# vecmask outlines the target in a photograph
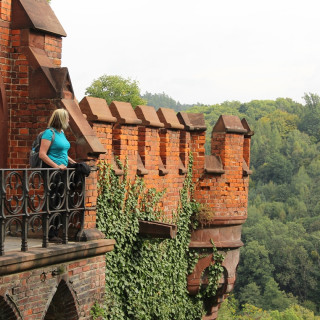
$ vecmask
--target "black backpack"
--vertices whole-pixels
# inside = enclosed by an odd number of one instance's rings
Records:
[[[32,146],[29,157],[29,163],[31,168],[38,168],[42,167],[42,161],[39,157],[39,153],[42,136],[44,132],[45,131],[43,131],[38,134],[37,138],[33,141]],[[55,133],[53,129],[51,128],[46,128],[51,130],[53,134],[52,137],[51,143],[49,148],[50,148],[55,138]]]

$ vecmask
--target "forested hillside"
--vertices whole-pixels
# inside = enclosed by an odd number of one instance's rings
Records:
[[[313,94],[305,94],[303,105],[288,99],[253,101],[248,103],[226,102],[218,105],[193,107],[187,111],[204,113],[208,129],[208,143],[211,130],[221,113],[237,115],[241,118],[245,117],[255,133],[252,139],[251,166],[253,173],[250,178],[248,219],[243,228],[243,240],[245,244],[241,252],[241,260],[238,270],[238,278],[235,290],[235,304],[240,306],[246,303],[268,310],[285,310],[295,302],[319,314],[320,310],[320,150],[320,96]]]
[[[142,97],[147,103],[148,105],[153,106],[157,109],[161,107],[164,108],[170,108],[175,110],[176,112],[183,111],[189,108],[196,106],[203,105],[199,103],[195,105],[196,104],[182,104],[178,101],[179,102],[176,101],[165,93],[156,93],[154,94],[149,92],[145,92],[145,93]]]

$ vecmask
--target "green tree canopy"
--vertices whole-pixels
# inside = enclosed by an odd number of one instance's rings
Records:
[[[149,93],[151,92],[146,92],[143,96],[143,98],[147,101],[148,105],[153,106],[157,108],[163,107],[166,108],[171,108],[177,111],[179,111],[177,106],[178,106],[176,101],[169,96],[163,92],[164,93],[155,94]]]
[[[146,105],[146,100],[142,99],[140,93],[140,89],[136,80],[122,78],[121,76],[113,75],[104,75],[93,81],[91,85],[87,88],[85,94],[91,96],[105,99],[109,105],[112,101],[116,101],[129,102],[134,108],[138,105]]]
[[[305,94],[304,99],[306,101],[306,105],[305,107],[306,109],[302,116],[301,123],[300,121],[299,129],[304,132],[313,137],[314,137],[315,141],[318,142],[320,141],[320,97],[319,95],[310,93],[311,94]]]

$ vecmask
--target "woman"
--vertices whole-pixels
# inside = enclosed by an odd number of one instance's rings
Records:
[[[56,109],[53,113],[48,123],[49,128],[45,130],[44,134],[42,135],[39,153],[39,157],[44,162],[42,167],[47,168],[55,168],[65,170],[69,164],[75,164],[76,162],[68,156],[68,151],[70,148],[70,144],[65,135],[64,132],[69,126],[69,116],[68,112],[64,109]],[[51,127],[55,132],[54,139],[51,144],[53,133]]]
[[[53,113],[48,123],[48,128],[44,132],[41,138],[41,141],[39,153],[39,157],[42,161],[42,168],[55,168],[65,170],[68,166],[77,163],[67,155],[70,148],[70,144],[65,135],[64,132],[69,126],[69,113],[64,109],[56,109]],[[54,220],[49,229],[49,241],[54,242],[61,243],[62,239],[58,237],[58,230],[60,223],[60,219],[58,215]],[[54,195],[55,191],[53,189],[53,193],[50,197],[50,207],[54,208],[55,197]],[[57,186],[59,181],[53,181]]]

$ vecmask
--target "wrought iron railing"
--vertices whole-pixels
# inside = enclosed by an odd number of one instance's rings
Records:
[[[69,239],[75,238],[77,233],[82,231],[84,222],[85,184],[85,177],[73,169],[60,170],[52,169],[0,169],[0,255],[4,255],[4,247],[5,241],[12,237],[19,237],[21,240],[21,251],[28,251],[28,238],[42,238],[42,247],[48,247],[51,234],[61,240],[63,244],[67,244]]]

